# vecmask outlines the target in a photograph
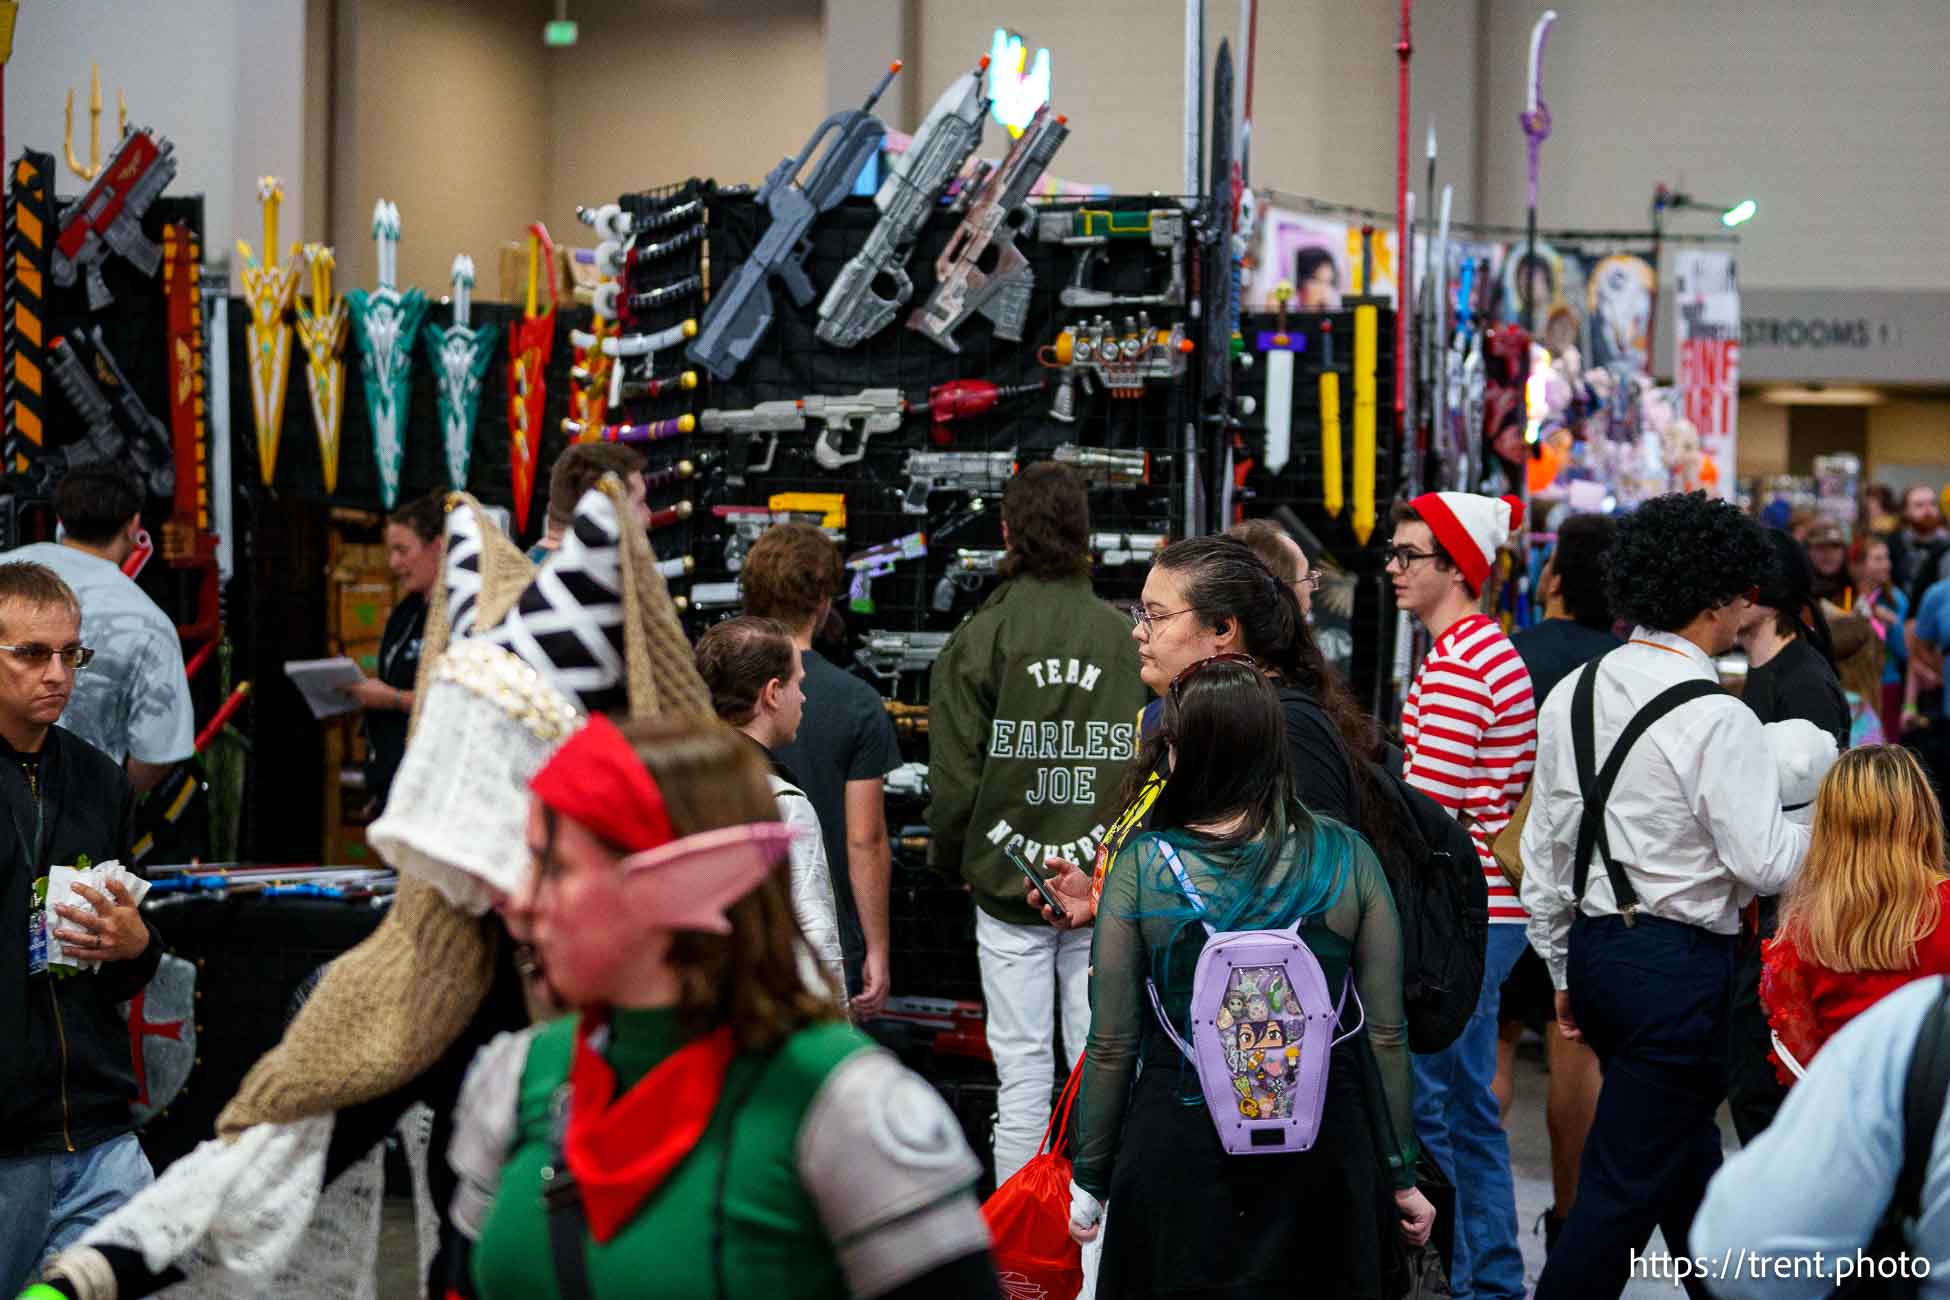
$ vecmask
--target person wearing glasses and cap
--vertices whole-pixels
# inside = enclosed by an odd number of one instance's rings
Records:
[[[1495,619],[1480,612],[1479,602],[1496,557],[1521,520],[1519,500],[1439,491],[1396,505],[1387,568],[1398,607],[1418,618],[1433,640],[1404,701],[1401,720],[1404,780],[1448,809],[1471,832],[1485,876],[1490,919],[1482,991],[1470,1023],[1448,1049],[1415,1057],[1415,1112],[1422,1143],[1449,1175],[1457,1188],[1457,1226],[1450,1280],[1457,1296],[1522,1297],[1524,1278],[1507,1141],[1493,1089],[1497,1052],[1499,991],[1525,946],[1525,912],[1489,847],[1511,818],[1528,781],[1536,753],[1536,712],[1528,668]]]
[[[123,765],[138,796],[159,783],[175,765],[194,754],[194,712],[181,643],[174,622],[121,567],[139,545],[143,493],[133,478],[114,465],[98,464],[70,471],[55,490],[53,504],[62,529],[62,540],[19,547],[5,559],[45,565],[67,584],[81,604],[81,640],[97,653],[90,671],[78,676],[61,726]]]
[[[131,1106],[137,1094],[128,1027],[117,1006],[145,987],[158,967],[160,944],[120,884],[105,894],[77,885],[90,908],[56,905],[52,931],[66,951],[102,963],[96,970],[51,969],[41,933],[47,876],[52,865],[129,860],[133,797],[128,779],[110,757],[56,724],[89,660],[76,596],[51,569],[35,563],[0,563],[0,760],[0,846],[0,1094],[0,1251],[0,1294],[13,1295],[46,1256],[62,1248],[152,1180],[151,1169],[132,1133]]]

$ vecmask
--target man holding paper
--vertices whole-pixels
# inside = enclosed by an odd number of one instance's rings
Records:
[[[161,947],[122,880],[141,881],[117,869],[100,888],[76,882],[71,905],[56,897],[50,916],[44,906],[51,868],[128,861],[133,797],[127,776],[112,759],[56,724],[93,652],[80,639],[80,609],[73,591],[51,570],[37,563],[0,563],[0,882],[0,1206],[0,1294],[13,1295],[36,1273],[43,1257],[65,1246],[153,1178],[132,1130],[130,1107],[136,1092],[128,1026],[117,1007],[147,985],[158,965]]]

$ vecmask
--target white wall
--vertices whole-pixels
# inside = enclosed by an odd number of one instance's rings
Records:
[[[1944,132],[1950,121],[1950,5],[1940,0],[1861,0],[1847,5],[1778,0],[1553,0],[1559,16],[1545,59],[1545,95],[1554,123],[1541,166],[1541,220],[1549,226],[1644,226],[1654,184],[1662,180],[1718,202],[1755,198],[1760,214],[1741,230],[1740,269],[1744,284],[1769,287],[1934,288],[1950,287],[1950,204],[1946,204]],[[1486,11],[1486,46],[1496,54],[1486,82],[1484,205],[1493,221],[1522,221],[1526,154],[1516,115],[1522,106],[1525,47],[1540,0],[1480,0]],[[1717,230],[1711,216],[1686,217],[1683,229]]]
[[[269,172],[287,179],[280,228],[296,239],[307,221],[302,162],[304,0],[86,0],[82,3],[23,3],[5,76],[6,153],[12,158],[25,144],[62,156],[64,99],[69,88],[75,89],[77,154],[87,162],[87,108],[90,61],[100,63],[103,89],[102,152],[115,144],[115,92],[124,92],[132,124],[149,126],[174,142],[178,171],[168,193],[206,196],[205,260],[233,257],[230,244],[240,232],[256,244],[261,236],[253,191],[257,175]],[[82,185],[62,165],[61,193],[78,193]]]

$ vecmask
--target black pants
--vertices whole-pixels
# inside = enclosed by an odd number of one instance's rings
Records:
[[[1643,1251],[1655,1226],[1662,1229],[1670,1252],[1685,1253],[1690,1224],[1722,1154],[1715,1114],[1725,1092],[1728,1036],[1728,996],[1736,940],[1683,924],[1642,916],[1629,928],[1617,917],[1589,918],[1579,914],[1572,925],[1567,973],[1575,1018],[1604,1068],[1604,1079],[1580,1169],[1577,1200],[1535,1291],[1536,1300],[1597,1300],[1620,1295],[1629,1278],[1631,1252]],[[1704,1298],[1709,1293],[1689,1279],[1687,1293]]]
[[[1728,1107],[1737,1136],[1743,1147],[1751,1143],[1772,1121],[1787,1097],[1787,1089],[1780,1084],[1769,1056],[1772,1034],[1759,993],[1762,964],[1761,943],[1774,935],[1776,924],[1776,898],[1760,898],[1758,931],[1744,929],[1736,952],[1734,980],[1730,996]]]

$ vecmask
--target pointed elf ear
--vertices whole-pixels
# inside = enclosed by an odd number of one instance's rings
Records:
[[[621,864],[633,920],[648,928],[730,933],[727,909],[754,888],[788,855],[793,833],[780,822],[760,822],[702,832],[624,859]]]

